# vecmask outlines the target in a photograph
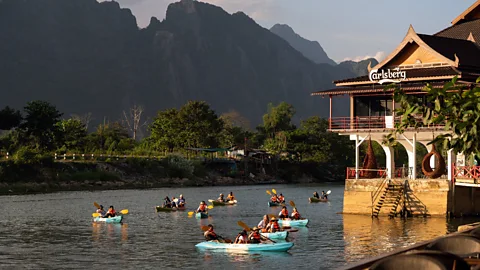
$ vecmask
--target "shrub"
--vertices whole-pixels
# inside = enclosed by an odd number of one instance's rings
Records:
[[[38,164],[39,162],[38,156],[39,152],[35,150],[28,147],[22,146],[15,152],[14,156],[14,160],[16,164]]]
[[[168,177],[187,178],[193,176],[193,175],[195,168],[194,163],[189,160],[178,154],[171,154],[166,156],[164,160],[165,166],[167,170]]]

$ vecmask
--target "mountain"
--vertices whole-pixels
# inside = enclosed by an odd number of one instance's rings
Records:
[[[113,121],[120,119],[123,110],[127,110],[135,103],[145,107],[145,116],[153,118],[158,110],[180,106],[189,100],[205,100],[219,113],[235,110],[248,119],[255,125],[260,123],[269,102],[278,103],[284,100],[294,105],[297,110],[297,121],[313,115],[328,116],[328,100],[310,96],[310,92],[333,87],[332,80],[354,76],[347,69],[324,64],[315,64],[289,45],[286,41],[259,25],[244,13],[229,14],[219,7],[201,2],[186,0],[170,4],[163,22],[153,18],[145,29],[139,29],[135,19],[130,10],[121,8],[118,3],[111,1],[99,3],[95,0],[1,0],[0,5],[0,35],[5,42],[0,42],[0,107],[7,105],[20,108],[30,100],[40,99],[52,102],[66,115],[92,113],[94,124],[107,119]],[[348,112],[348,104],[339,104],[334,110]]]
[[[269,30],[273,33],[281,37],[285,40],[294,48],[298,51],[302,53],[306,57],[316,63],[326,63],[332,65],[337,65],[337,63],[328,57],[328,56],[321,46],[317,41],[311,41],[306,39],[295,33],[293,29],[289,26],[285,24],[276,24]]]
[[[357,76],[363,76],[368,75],[368,65],[371,63],[372,68],[379,63],[375,58],[371,58],[357,62],[351,61],[345,61],[340,63],[339,66],[340,67],[344,68],[351,72]]]

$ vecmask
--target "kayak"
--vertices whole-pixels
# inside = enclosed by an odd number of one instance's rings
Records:
[[[106,218],[98,217],[94,218],[94,222],[98,222],[113,223],[121,223],[121,222],[123,219],[123,215],[118,216]]]
[[[208,218],[208,213],[198,212],[200,213],[196,213],[195,217],[196,215],[196,219],[197,218],[201,219]]]
[[[167,212],[184,211],[185,209],[185,207],[177,208],[168,208],[160,206],[156,206],[155,209],[156,207],[156,212]]]
[[[274,239],[285,240],[288,235],[288,231],[280,231],[282,232],[268,233],[261,233],[261,235],[266,237],[270,239]]]
[[[275,203],[270,201],[269,203],[268,201],[268,206],[271,207],[279,206],[283,206],[286,204],[282,203]]]
[[[328,202],[328,199],[321,199],[321,198],[319,199],[314,197],[310,197],[309,200],[310,203],[326,202]]]
[[[291,242],[268,243],[254,244],[236,244],[220,243],[216,241],[209,241],[207,242],[201,242],[195,246],[199,249],[210,249],[230,251],[254,251],[258,252],[261,251],[276,252],[274,251],[281,252],[286,251],[290,249],[294,244]]]
[[[224,202],[214,201],[216,200],[210,202],[213,204],[211,205],[216,206],[223,206],[230,205],[234,205],[238,202],[236,200],[232,201]]]
[[[294,220],[290,219],[279,219],[278,221],[279,225],[286,226],[292,226],[290,227],[299,226],[305,226],[308,224],[309,220],[307,219]]]

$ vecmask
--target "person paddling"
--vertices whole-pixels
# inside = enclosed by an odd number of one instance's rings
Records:
[[[258,227],[254,227],[252,230],[252,231],[248,237],[249,244],[250,243],[257,244],[261,243],[261,240],[262,238]]]
[[[228,196],[227,197],[227,201],[234,201],[235,199],[234,194],[233,196],[233,192],[230,192]]]
[[[178,202],[177,200],[178,207],[182,207],[184,206],[186,201],[185,200],[182,194],[179,196]]]
[[[279,214],[279,218],[285,219],[283,218],[289,218],[289,214],[286,206],[283,206],[282,209]]]
[[[208,226],[209,228],[206,232],[205,230],[204,236],[207,241],[218,241],[219,237],[217,235],[214,231],[213,225],[209,224]]]
[[[116,215],[116,211],[115,211],[113,206],[110,206],[105,216],[103,216],[104,218],[115,217]]]
[[[257,227],[261,229],[263,233],[267,232],[266,226],[267,227],[269,223],[269,220],[268,215],[264,215],[263,220],[258,223]]]
[[[292,219],[299,220],[301,217],[300,213],[297,211],[297,208],[293,208],[293,210],[291,216]]]
[[[163,207],[167,208],[171,208],[172,207],[170,198],[169,198],[167,195],[164,199]]]
[[[271,202],[276,203],[278,203],[278,200],[277,195],[273,194],[275,195],[272,195],[271,200]]]
[[[278,202],[280,203],[284,203],[285,202],[285,198],[284,198],[283,194],[280,194],[278,197]]]
[[[174,208],[178,207],[177,206],[176,202],[176,198],[174,197],[172,197],[171,203],[171,207]]]
[[[274,217],[273,216],[270,220],[270,222],[267,227],[267,232],[272,233],[279,231],[280,231],[280,227],[278,223],[278,220]]]
[[[207,211],[207,207],[205,201],[202,201],[199,206],[197,210],[195,211],[198,213],[206,213]]]
[[[100,205],[100,208],[96,210],[96,213],[99,213],[101,217],[105,216],[106,213],[104,209],[103,205]]]
[[[328,195],[323,191],[322,192],[322,199],[328,199]]]
[[[218,199],[216,200],[220,202],[225,202],[224,195],[225,194],[221,193]]]
[[[315,191],[313,194],[313,197],[319,199],[320,199],[318,192]]]
[[[237,236],[234,242],[234,244],[247,244],[248,242],[247,237],[248,239],[247,234],[248,233],[244,230],[242,230]]]

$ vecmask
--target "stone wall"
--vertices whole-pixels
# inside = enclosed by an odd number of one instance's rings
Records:
[[[448,211],[449,185],[450,181],[443,179],[421,179],[417,180],[408,180],[410,188],[418,199],[426,206],[430,215],[437,216],[446,215]],[[377,189],[384,179],[346,179],[344,198],[344,206],[343,213],[348,214],[355,214],[372,215],[372,195]],[[386,211],[381,211],[380,215],[387,215]],[[403,182],[403,180],[398,179],[397,182]],[[478,194],[479,198],[480,201],[480,194]]]
[[[476,215],[480,214],[480,190],[476,190],[478,188],[461,186],[455,186],[455,194],[454,203],[452,211],[453,211],[455,216]]]

